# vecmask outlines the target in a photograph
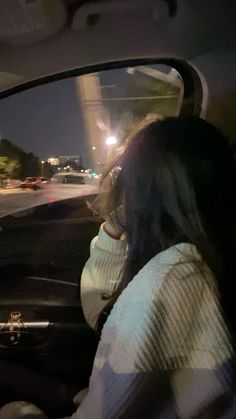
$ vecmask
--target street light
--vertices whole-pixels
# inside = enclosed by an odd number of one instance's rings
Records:
[[[111,162],[113,146],[117,144],[117,140],[115,136],[110,136],[106,138],[105,143],[107,147],[106,146],[107,154],[107,164],[109,164]]]
[[[44,167],[45,161],[43,160],[41,160],[41,176],[44,177]]]
[[[117,140],[115,136],[110,136],[106,138],[106,142],[105,140],[107,146],[111,146],[117,144]]]

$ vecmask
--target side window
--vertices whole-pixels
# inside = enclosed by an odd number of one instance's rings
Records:
[[[16,273],[23,271],[33,276],[72,282],[76,284],[89,253],[89,243],[96,234],[101,219],[92,218],[86,202],[93,199],[98,190],[101,174],[132,130],[145,118],[160,118],[179,114],[187,100],[187,107],[191,106],[189,85],[184,86],[179,73],[170,66],[160,64],[111,69],[59,80],[13,94],[0,100],[0,222],[2,245],[0,251],[0,271]]]
[[[76,196],[87,195],[95,192],[102,172],[127,136],[139,122],[146,118],[162,118],[166,116],[178,115],[180,111],[184,92],[184,87],[180,74],[172,67],[162,64],[155,64],[106,70],[61,80],[32,88],[0,100],[0,200],[14,192],[14,200],[4,198],[1,207],[2,216],[29,206],[41,205],[53,199],[58,200]]]

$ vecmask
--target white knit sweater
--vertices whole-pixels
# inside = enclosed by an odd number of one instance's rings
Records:
[[[104,326],[96,354],[88,392],[72,419],[111,419],[192,418],[204,411],[221,395],[229,390],[231,383],[229,364],[232,356],[232,350],[226,326],[223,320],[214,277],[204,264],[194,245],[183,243],[172,247],[158,254],[143,267],[122,293],[113,308]],[[81,283],[81,294],[83,310],[88,323],[94,328],[99,313],[106,302],[101,297],[103,293],[111,294],[113,290],[123,266],[127,252],[127,240],[114,240],[107,235],[101,226],[98,237],[91,242],[91,255],[84,268]]]

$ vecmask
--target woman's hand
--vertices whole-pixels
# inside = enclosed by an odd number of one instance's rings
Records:
[[[117,210],[115,214],[115,212],[111,214],[110,215],[105,222],[103,226],[105,232],[111,237],[116,240],[120,240],[121,237],[124,233],[124,229],[121,224],[124,224],[124,208],[122,204]],[[120,222],[118,225],[117,221],[117,217]]]
[[[112,238],[116,240],[120,240],[121,237],[123,233],[123,231],[119,229],[108,219],[103,225],[103,228],[106,233]]]

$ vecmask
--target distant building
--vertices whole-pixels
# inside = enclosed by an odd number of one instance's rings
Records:
[[[55,157],[57,158],[53,157],[51,157],[47,159],[47,161],[50,165],[51,163],[51,166],[59,166],[60,162],[59,163],[59,158]]]
[[[84,168],[81,155],[68,155],[63,156],[51,157],[47,159],[47,163],[49,164],[51,168],[53,173],[54,173],[58,170],[59,171],[65,171],[67,172],[71,170],[78,171],[80,171],[84,169]]]
[[[82,163],[82,159],[81,155],[70,155],[66,156],[67,155],[63,156],[51,157],[47,159],[47,162],[53,166],[65,165],[65,164],[69,162],[73,163],[77,165],[81,165]]]
[[[58,156],[59,164],[60,165],[66,164],[68,162],[75,163],[77,165],[82,165],[82,160],[81,155],[69,155],[67,156]]]

